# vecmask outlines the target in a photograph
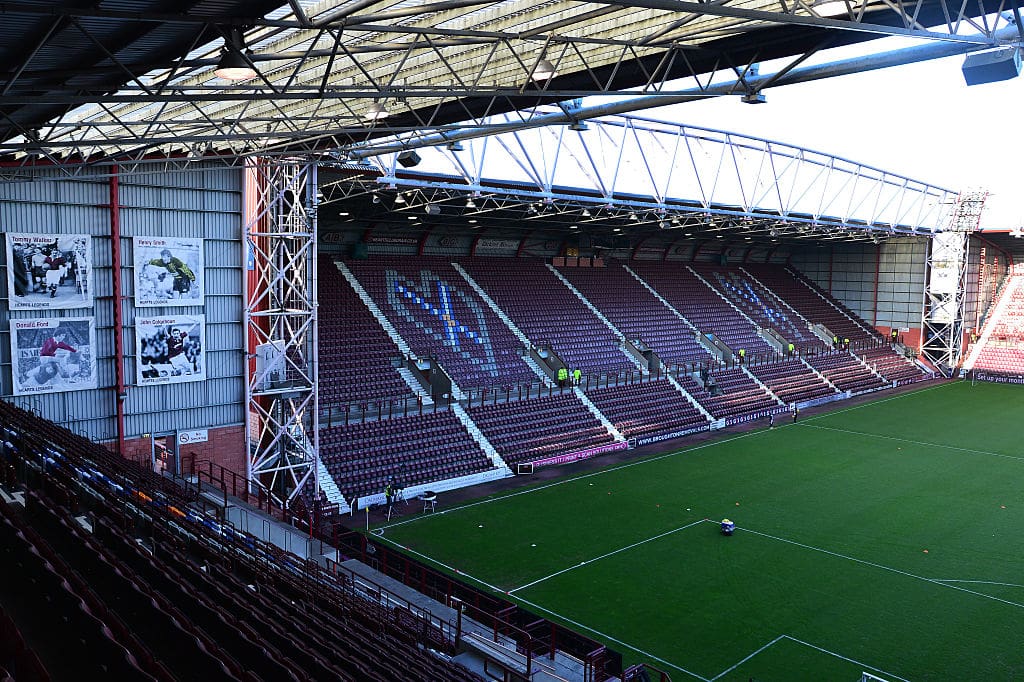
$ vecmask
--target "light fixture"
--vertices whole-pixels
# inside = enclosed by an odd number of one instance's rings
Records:
[[[381,200],[378,194],[374,193],[372,196],[372,203],[375,204],[380,204]]]
[[[629,216],[629,220],[632,221],[638,221],[639,219],[636,213],[630,213]]]
[[[470,224],[477,224],[479,220],[475,219],[469,219],[468,222]]]
[[[745,94],[741,98],[741,102],[749,104],[762,104],[766,102],[766,96],[760,92],[752,92]]]
[[[546,57],[541,57],[537,62],[531,74],[531,78],[536,81],[544,81],[554,77],[557,74],[554,66]]]
[[[424,211],[429,215],[439,215],[441,212],[441,207],[435,204],[426,204]]]
[[[245,42],[241,27],[232,27],[224,43],[219,60],[214,72],[217,77],[227,80],[239,81],[253,78],[258,74],[250,62],[243,53],[245,49]]]
[[[581,132],[585,131],[589,129],[588,125],[583,121],[573,121],[568,127],[571,131]]]
[[[457,152],[463,151],[465,149],[460,141],[451,141],[446,144],[446,149],[450,151]]]
[[[394,202],[396,204],[403,204],[407,203],[405,198],[401,193],[397,193]]]
[[[472,197],[468,197],[466,201],[465,207],[468,208],[473,209],[471,208],[476,208],[476,205]]]
[[[584,208],[581,215],[584,217],[591,217],[591,215],[590,211],[586,208]]]
[[[382,120],[391,115],[383,103],[375,101],[371,103],[364,114],[365,119],[373,121]]]

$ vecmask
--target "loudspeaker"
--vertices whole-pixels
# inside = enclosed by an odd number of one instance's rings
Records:
[[[962,66],[962,71],[967,85],[972,85],[996,82],[1016,78],[1021,73],[1021,58],[1019,49],[1015,47],[1009,47],[974,53],[967,56]]]
[[[398,154],[397,160],[403,167],[413,167],[419,164],[422,158],[413,150],[407,150],[409,151],[404,151]]]

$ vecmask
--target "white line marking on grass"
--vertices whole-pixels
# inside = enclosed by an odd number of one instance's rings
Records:
[[[651,653],[631,645],[623,641],[597,630],[523,598],[516,595],[515,599],[535,610],[544,612],[579,629],[591,632],[599,637],[627,648],[640,654],[660,664],[666,665],[703,682],[712,682],[709,679],[659,657]]]
[[[502,594],[506,592],[498,587],[475,577],[456,568],[406,546],[393,541],[381,535],[380,539],[387,543],[404,551],[422,558],[428,562],[452,572],[461,577],[474,582],[487,588],[498,594]]]
[[[535,580],[531,582],[509,590],[509,594],[528,588],[555,577],[581,567],[650,542],[692,527],[704,522],[703,518],[686,525],[656,535],[612,551],[558,571],[551,574]]]
[[[563,479],[547,484],[499,496],[473,502],[443,510],[440,514],[459,511],[477,506],[501,501],[523,495],[530,494],[561,485],[642,465],[716,446],[757,435],[763,434],[768,430],[752,430],[726,439],[709,441],[690,447],[684,447],[673,451],[570,478]],[[901,394],[837,411],[806,418],[795,424],[782,424],[775,430],[792,426],[801,426],[806,422],[906,397],[941,388],[951,384],[940,384],[915,391]],[[422,515],[408,518],[378,527],[381,531],[423,520],[432,516]]]
[[[938,582],[947,583],[983,584],[987,585],[1004,586],[1020,588],[1024,588],[1024,584],[1018,584],[1003,582],[992,581],[974,580],[942,579],[934,579]]]
[[[571,483],[641,465],[731,442],[752,436],[765,434],[768,430],[756,430],[743,433],[726,439],[712,441],[635,461],[626,463],[610,468],[556,481],[543,485],[461,505],[439,512],[441,514],[460,511],[478,506],[502,501],[524,495],[530,494],[565,484]],[[384,530],[430,518],[436,515],[419,515],[377,527]]]
[[[784,634],[782,637],[791,641],[809,647],[818,651],[884,675],[889,678],[903,682],[910,682],[907,679],[886,671],[863,663],[854,659],[847,657],[810,643]]]
[[[975,454],[985,455],[1002,458],[1017,460],[1024,460],[1024,457],[1010,455],[988,451],[936,443],[927,442],[893,436],[871,433],[811,424],[804,424],[805,428],[811,428],[862,436],[896,441],[930,447],[940,448]]]
[[[811,545],[754,530],[737,526],[736,531],[742,531],[806,549],[897,574],[936,585],[942,587],[962,592],[1015,607],[1024,609],[1024,604],[996,597],[938,580],[918,575],[899,569],[872,562]]]
[[[712,678],[711,677],[711,682],[718,679],[731,672],[766,649],[772,646],[781,640],[786,638],[786,635],[781,635],[761,647],[741,660]]]
[[[845,413],[851,411],[884,403],[941,388],[951,385],[950,383],[943,383],[917,390],[899,394],[883,399],[875,401],[871,401],[832,412],[828,412],[806,418],[804,421],[811,421]]]

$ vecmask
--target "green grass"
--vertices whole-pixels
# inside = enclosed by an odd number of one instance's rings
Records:
[[[457,571],[543,615],[570,625],[622,652],[627,662],[647,661],[671,673],[674,679],[857,680],[862,668],[894,680],[1024,680],[1024,455],[1020,424],[1024,414],[1024,391],[1018,386],[954,383],[723,440],[478,502],[386,527],[382,538]],[[719,535],[717,520],[729,516],[739,527],[731,539]]]

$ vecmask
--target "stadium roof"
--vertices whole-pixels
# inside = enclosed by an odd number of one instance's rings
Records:
[[[1018,0],[894,2],[890,0],[732,0],[710,3],[677,0],[584,1],[546,0],[339,1],[193,0],[170,3],[147,0],[54,1],[0,3],[0,153],[76,157],[135,157],[153,152],[199,154],[211,149],[227,154],[304,152],[342,148],[398,133],[446,133],[503,112],[521,111],[526,119],[536,104],[571,101],[591,95],[656,94],[648,106],[663,104],[675,95],[708,89],[755,99],[762,89],[784,83],[788,73],[816,51],[884,36],[912,36],[965,52],[1020,38]],[[244,81],[227,81],[213,74],[227,40],[231,56],[245,60],[259,75]],[[767,78],[756,76],[756,64],[778,58],[789,65]],[[537,79],[539,67],[551,65],[555,75]],[[390,116],[367,117],[384,107]]]

